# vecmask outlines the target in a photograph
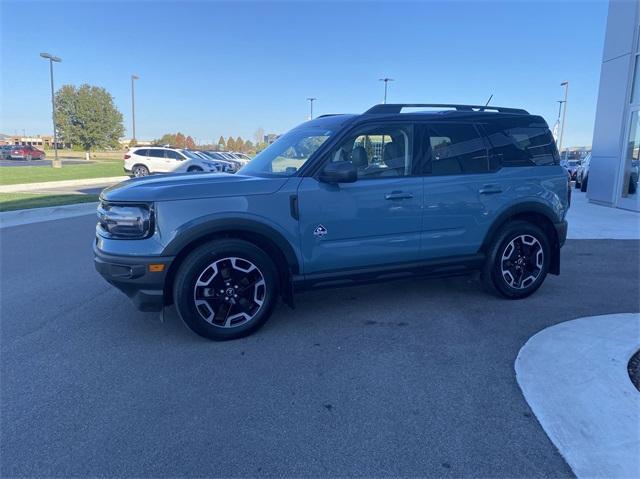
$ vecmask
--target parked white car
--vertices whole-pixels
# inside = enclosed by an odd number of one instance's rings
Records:
[[[589,170],[591,158],[591,153],[587,153],[589,154],[583,159],[581,164],[577,168],[575,176],[575,188],[579,189],[583,192],[586,192],[588,184],[588,180]]]
[[[124,155],[124,170],[130,175],[134,177],[142,177],[150,174],[163,173],[206,172],[221,172],[225,171],[225,165],[219,162],[201,157],[188,150],[163,147],[133,147]]]

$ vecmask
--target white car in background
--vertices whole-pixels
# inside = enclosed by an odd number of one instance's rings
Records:
[[[213,160],[206,159],[188,150],[182,149],[163,147],[133,147],[124,155],[124,168],[125,172],[134,177],[142,177],[151,174],[161,173],[165,174],[170,173],[201,172],[220,172],[224,171],[224,167],[220,163]]]
[[[588,177],[591,158],[591,153],[588,153],[586,157],[582,161],[578,167],[575,174],[575,188],[579,189],[583,192],[586,192],[588,184]]]

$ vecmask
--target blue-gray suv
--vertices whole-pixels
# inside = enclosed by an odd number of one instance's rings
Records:
[[[205,173],[131,179],[102,192],[94,249],[96,268],[109,282],[127,294],[143,310],[159,310],[172,302],[185,323],[195,332],[210,339],[230,339],[250,334],[266,322],[280,297],[292,307],[295,292],[308,288],[349,285],[359,282],[395,279],[411,275],[453,275],[479,271],[482,284],[490,291],[510,299],[524,298],[538,289],[548,273],[560,274],[560,248],[565,242],[571,190],[546,121],[521,109],[465,105],[383,104],[358,115],[326,115],[303,124],[286,133],[235,174]]]

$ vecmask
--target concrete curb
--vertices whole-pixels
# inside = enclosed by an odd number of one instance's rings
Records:
[[[628,360],[640,347],[640,313],[626,313],[581,318],[549,327],[530,338],[520,351],[515,364],[517,381],[526,399],[546,433],[578,477],[632,478],[640,476],[640,394],[632,384],[627,371]]]
[[[120,176],[118,177],[111,177],[95,178],[71,180],[54,181],[46,182],[6,185],[0,186],[0,193],[6,193],[25,192],[65,187],[99,185],[109,183],[115,184],[130,178],[126,176]]]
[[[4,212],[0,212],[0,229],[17,226],[46,221],[50,221],[87,215],[96,215],[97,203],[83,203],[69,205],[29,209]]]

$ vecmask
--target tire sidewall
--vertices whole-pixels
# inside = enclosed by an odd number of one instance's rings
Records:
[[[530,223],[522,221],[517,221],[505,227],[498,236],[491,251],[490,262],[491,260],[490,269],[491,280],[498,293],[505,297],[512,299],[518,299],[526,297],[532,294],[541,286],[545,279],[549,269],[550,259],[550,246],[549,241],[545,233],[538,227]],[[501,269],[501,260],[503,252],[507,245],[515,238],[524,234],[533,236],[542,244],[544,258],[542,270],[535,282],[526,288],[522,289],[517,289],[508,285],[502,276]]]
[[[194,250],[183,262],[174,281],[173,297],[179,316],[191,330],[204,337],[216,340],[225,340],[238,338],[251,334],[263,325],[269,317],[277,301],[278,293],[278,278],[276,269],[272,261],[266,253],[252,244],[242,240],[224,239],[207,243]],[[212,325],[204,320],[197,311],[193,298],[193,289],[198,278],[205,268],[215,261],[225,257],[233,256],[249,260],[260,269],[265,281],[266,291],[264,303],[255,317],[243,325],[232,328],[224,328]]]

